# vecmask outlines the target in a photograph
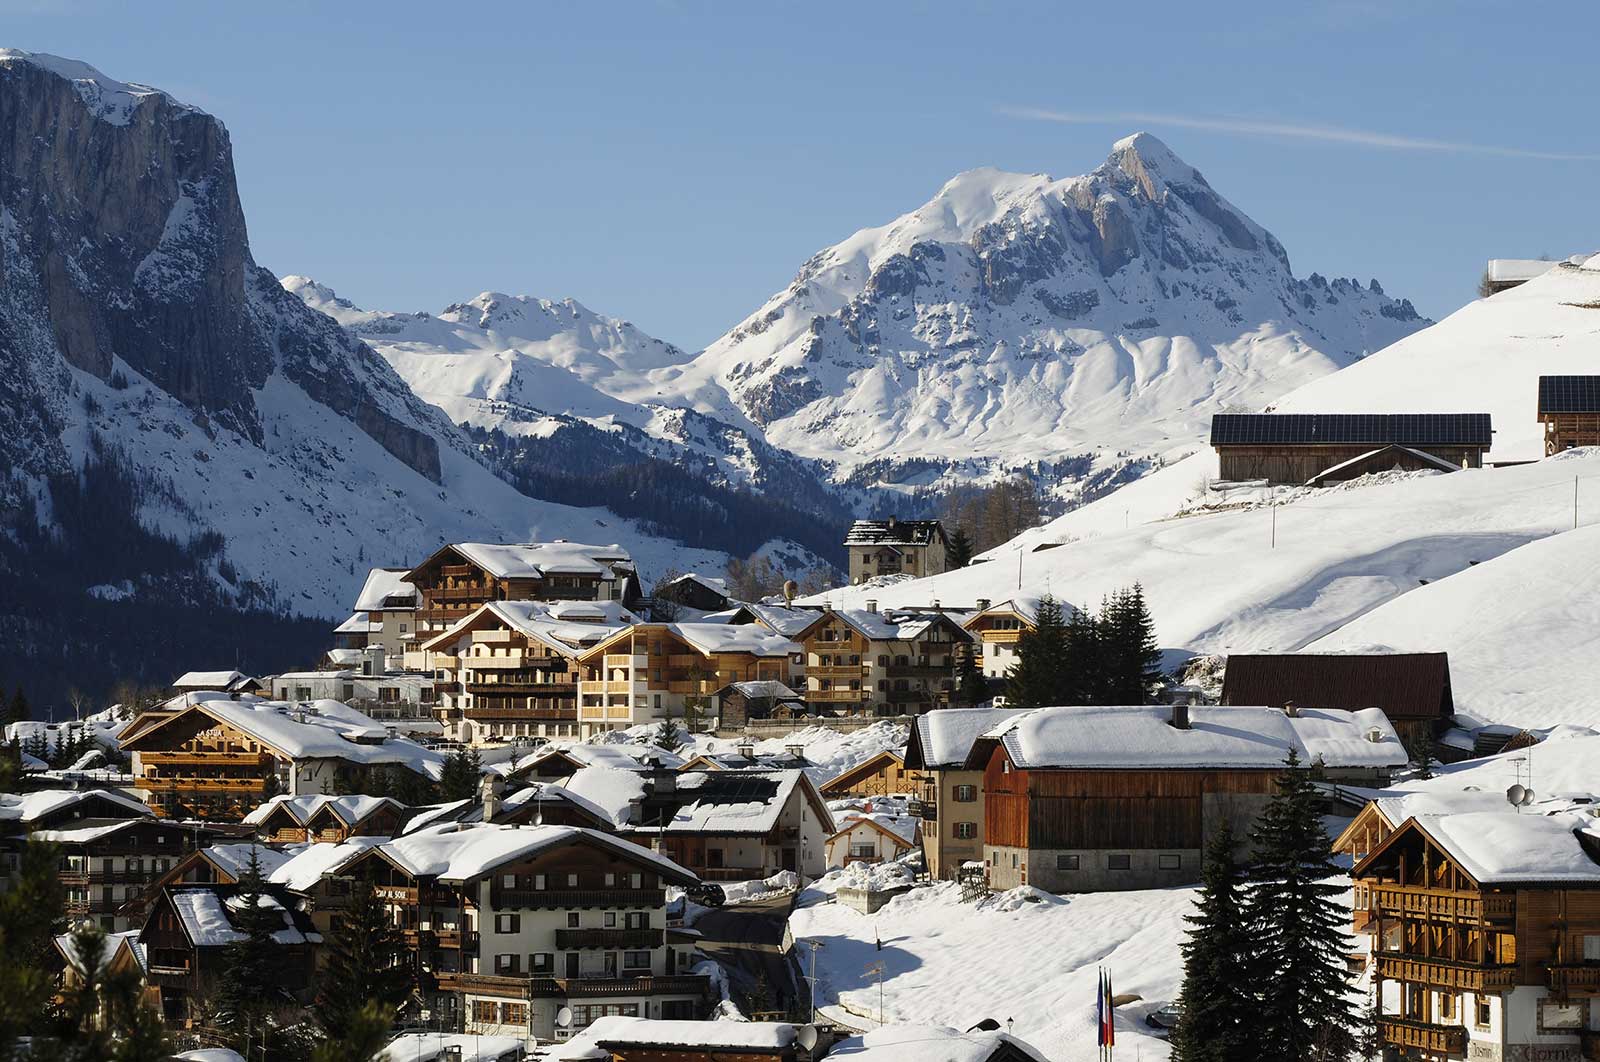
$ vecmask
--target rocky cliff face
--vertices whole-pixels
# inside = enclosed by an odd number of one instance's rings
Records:
[[[437,443],[421,426],[435,426],[435,415],[413,397],[373,353],[281,291],[274,278],[252,260],[226,130],[219,121],[154,89],[112,81],[82,63],[0,50],[0,208],[5,283],[34,288],[8,318],[14,331],[16,310],[48,326],[30,345],[46,339],[68,364],[105,381],[113,376],[117,359],[211,421],[260,443],[261,425],[253,394],[278,370],[332,410],[353,419],[388,451],[437,483],[440,473]]]
[[[1089,456],[1098,464],[1197,444],[1211,413],[1225,407],[1257,408],[1301,383],[1335,370],[1428,324],[1405,301],[1388,298],[1376,283],[1294,277],[1280,242],[1219,195],[1202,176],[1153,136],[1138,134],[1118,142],[1106,162],[1086,176],[1063,180],[980,169],[955,177],[926,205],[880,228],[864,230],[807,261],[789,287],[688,364],[651,373],[648,385],[660,396],[761,425],[770,441],[801,454],[849,465],[930,457],[953,463],[975,458],[1010,464]]]

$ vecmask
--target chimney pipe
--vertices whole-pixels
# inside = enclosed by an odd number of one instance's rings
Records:
[[[866,602],[866,609],[868,613],[876,614],[878,611],[878,604],[876,600],[868,599]]]
[[[978,611],[985,611],[989,609],[991,604],[991,600],[987,598],[977,598],[977,607]]]
[[[1295,718],[1299,716],[1299,711],[1297,703],[1293,701],[1289,701],[1285,703],[1283,711],[1288,718]]]
[[[480,797],[482,805],[482,819],[484,823],[492,822],[500,807],[500,779],[493,775],[484,775],[480,782]]]
[[[755,744],[746,742],[737,745],[737,751],[745,760],[754,761],[755,757]]]
[[[1190,711],[1189,705],[1182,703],[1174,703],[1171,709],[1171,726],[1176,729],[1183,730],[1191,730]]]

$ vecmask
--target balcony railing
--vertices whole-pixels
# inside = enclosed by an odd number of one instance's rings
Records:
[[[1394,1017],[1382,1016],[1378,1022],[1380,1035],[1387,1044],[1455,1057],[1465,1057],[1468,1034],[1464,1026],[1439,1025]]]
[[[512,708],[490,707],[471,707],[462,709],[462,713],[466,718],[482,721],[575,721],[578,717],[575,704],[557,708],[534,708],[518,707]]]
[[[1552,992],[1563,994],[1575,990],[1587,994],[1600,992],[1600,964],[1586,964],[1582,965],[1552,965],[1547,968],[1547,983]]]
[[[651,976],[604,975],[592,977],[562,978],[503,974],[497,975],[476,973],[438,972],[435,976],[438,989],[444,992],[478,992],[503,996],[520,992],[525,998],[612,995],[706,995],[710,987],[709,977],[695,975]]]
[[[1413,886],[1375,884],[1370,885],[1370,908],[1392,914],[1403,914],[1445,920],[1475,922],[1511,920],[1515,912],[1515,895],[1467,893]]]
[[[561,949],[598,948],[629,949],[647,949],[662,946],[663,934],[661,929],[594,928],[556,929],[556,947]]]
[[[929,665],[891,665],[885,671],[890,678],[901,677],[952,678],[953,672],[953,664]]]
[[[136,787],[154,791],[235,791],[264,792],[267,784],[266,779],[260,778],[171,777],[156,777],[142,776],[135,781]]]
[[[696,871],[702,879],[720,881],[748,881],[766,878],[772,872],[762,867],[706,867]]]
[[[492,891],[492,905],[497,909],[520,908],[593,908],[615,907],[646,908],[660,907],[666,903],[663,889],[574,889],[552,890],[508,889],[497,886]]]
[[[1425,985],[1434,988],[1468,991],[1499,991],[1516,985],[1517,969],[1516,965],[1482,965],[1439,958],[1380,952],[1377,956],[1378,973],[1381,978]]]
[[[476,695],[573,695],[576,691],[576,682],[470,682],[466,684],[466,692]]]

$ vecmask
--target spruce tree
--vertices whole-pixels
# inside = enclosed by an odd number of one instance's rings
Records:
[[[326,942],[325,961],[319,976],[316,1019],[330,1036],[339,1036],[354,1026],[364,1008],[370,1005],[379,1007],[389,1025],[408,997],[413,975],[406,962],[408,952],[400,932],[369,884],[361,881],[353,891],[349,907],[337,920]]]
[[[683,741],[681,730],[675,720],[668,718],[661,721],[651,738],[651,744],[666,751],[675,752],[679,748]]]
[[[982,642],[967,645],[958,649],[955,671],[955,693],[952,701],[973,708],[988,698],[988,684],[979,662]]]
[[[1322,825],[1318,794],[1292,748],[1275,794],[1259,818],[1252,834],[1254,865],[1245,913],[1257,940],[1254,980],[1263,987],[1255,1030],[1257,1057],[1266,1062],[1328,1062],[1346,1059],[1355,1045],[1354,1030],[1359,1023],[1351,1005],[1344,967],[1351,940],[1345,931],[1349,913],[1339,901],[1348,886],[1338,883],[1342,871],[1333,860],[1330,841]]]
[[[1108,696],[1109,663],[1107,657],[1107,644],[1100,620],[1086,610],[1075,610],[1067,623],[1064,636],[1065,650],[1064,697],[1060,703],[1084,705],[1114,703]]]
[[[53,981],[47,962],[53,937],[63,925],[64,891],[59,879],[60,850],[54,845],[31,840],[23,846],[19,865],[7,889],[0,892],[0,955],[6,958],[0,965],[0,1058],[13,1058],[20,1037],[42,1030],[45,1011],[52,997]]]
[[[29,704],[24,694],[23,688],[19,684],[10,701],[6,717],[8,723],[16,723],[31,720],[31,712]]]
[[[1060,604],[1048,595],[1039,600],[1034,629],[1022,632],[1016,644],[1017,660],[1008,671],[1006,696],[1009,702],[1025,706],[1048,706],[1071,702],[1065,699],[1068,691],[1067,630]]]
[[[448,801],[469,799],[477,793],[481,771],[481,761],[475,749],[462,748],[455,751],[444,763],[439,784],[441,798]]]
[[[1171,1038],[1174,1062],[1228,1062],[1251,1057],[1255,1043],[1254,1023],[1258,1008],[1249,974],[1253,938],[1244,915],[1245,879],[1234,853],[1235,837],[1226,819],[1207,845],[1195,915],[1186,919],[1191,929],[1181,947],[1184,957],[1184,983],[1179,997],[1183,1015]]]
[[[224,947],[222,958],[222,968],[217,984],[218,1024],[239,1039],[261,1031],[267,1014],[276,1003],[282,1002],[282,993],[273,991],[272,986],[277,984],[274,933],[283,927],[282,913],[267,897],[257,849],[252,845],[249,860],[238,879],[236,892],[230,905],[232,926],[241,936]]]
[[[957,527],[949,538],[946,554],[947,569],[951,570],[967,567],[971,563],[974,552],[973,542],[965,529]]]
[[[353,1015],[349,1021],[313,1051],[311,1062],[374,1062],[388,1056],[379,1054],[391,1038],[392,1018],[381,1005],[375,1003],[364,1007]]]

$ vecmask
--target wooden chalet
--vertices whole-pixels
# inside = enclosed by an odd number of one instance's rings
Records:
[[[1519,814],[1505,806],[1497,811],[1413,817],[1391,832],[1355,865],[1355,928],[1372,938],[1371,959],[1380,1007],[1378,1030],[1386,1046],[1428,1060],[1468,1058],[1578,1060],[1600,1058],[1600,1013],[1595,1013],[1595,997],[1600,994],[1600,833],[1587,813]]]
[[[1213,416],[1210,442],[1219,455],[1221,481],[1265,481],[1270,484],[1302,485],[1311,481],[1332,482],[1387,468],[1442,470],[1479,467],[1492,442],[1491,418],[1488,413],[1344,414],[1319,413],[1315,414],[1217,414]]]
[[[193,850],[173,864],[169,870],[152,880],[143,892],[136,895],[129,889],[129,898],[119,912],[134,925],[143,925],[149,911],[166,888],[183,885],[234,885],[245,874],[251,858],[255,858],[264,876],[270,875],[290,859],[287,853],[253,841],[228,843],[214,843]]]
[[[291,796],[281,795],[273,798],[250,813],[243,821],[254,827],[259,838],[267,843],[288,844],[315,841],[343,841],[352,836],[394,836],[407,817],[405,806],[392,799],[357,795],[347,796]]]
[[[579,723],[584,737],[667,718],[683,718],[696,711],[708,719],[717,713],[716,691],[736,682],[784,681],[800,646],[762,626],[701,623],[647,623],[626,628],[579,654]]]
[[[1225,705],[1262,705],[1281,708],[1289,706],[1350,710],[1379,707],[1407,744],[1414,748],[1442,733],[1454,711],[1448,655],[1440,653],[1339,654],[1331,653],[1230,654],[1226,663],[1221,701]]]
[[[851,585],[884,575],[910,575],[918,578],[943,573],[947,567],[948,538],[939,520],[903,520],[890,517],[884,520],[855,520],[849,529],[844,542]]]
[[[1600,446],[1600,376],[1540,376],[1538,390],[1538,418],[1544,427],[1544,452],[1548,456],[1576,447]]]
[[[1405,765],[1406,753],[1380,712],[1345,713],[1308,710],[1293,715],[1267,707],[1195,707],[1183,706],[1073,706],[1037,709],[1020,715],[977,739],[965,766],[983,770],[984,856],[991,888],[1003,890],[1026,884],[1056,892],[1110,891],[1159,887],[1198,881],[1203,850],[1215,829],[1227,820],[1238,838],[1245,838],[1273,793],[1291,749],[1310,770]]]
[[[692,609],[702,612],[718,612],[729,608],[732,603],[727,592],[726,579],[693,573],[685,573],[657,583],[652,592],[652,601],[658,606],[664,603]]]
[[[718,707],[718,729],[723,732],[742,730],[751,720],[792,720],[812,714],[803,696],[784,683],[776,680],[762,680],[731,683],[718,690],[716,695]]]
[[[147,817],[152,813],[144,803],[119,791],[106,789],[85,790],[51,789],[18,794],[0,793],[0,834],[67,828],[81,821]]]
[[[170,1026],[185,1027],[205,1021],[205,1007],[224,965],[227,946],[242,936],[235,927],[231,900],[237,897],[237,889],[227,886],[178,886],[165,888],[153,904],[137,939],[147,956],[148,984],[158,994],[162,1013]],[[278,911],[284,927],[274,933],[274,968],[270,983],[261,987],[306,1004],[314,990],[316,951],[321,939],[307,917],[298,910],[295,899],[279,889],[262,895],[262,903]]]
[[[639,600],[639,586],[629,551],[618,545],[600,546],[559,541],[519,544],[465,543],[446,544],[404,575],[404,581],[414,586],[418,596],[414,633],[418,641],[434,636],[489,601],[542,600],[617,601],[629,605]]]
[[[974,637],[946,613],[880,612],[871,600],[864,609],[824,609],[795,639],[803,647],[807,702],[818,715],[861,716],[916,715],[947,703],[955,684],[955,668],[960,656],[973,646]]]
[[[89,984],[91,972],[98,990],[114,979],[128,978],[142,986],[141,1001],[154,1008],[159,1008],[159,993],[147,986],[146,954],[138,944],[138,930],[107,933],[104,942],[104,948],[94,969],[90,970],[87,955],[80,954],[74,937],[70,932],[53,937],[54,950],[50,966],[59,969],[60,976],[58,1002],[65,1004],[71,994],[82,991]],[[104,1019],[106,1001],[102,995],[100,1017]]]
[[[935,879],[956,880],[964,864],[981,862],[984,857],[984,805],[982,791],[986,762],[968,769],[967,760],[980,736],[1023,714],[1023,710],[1006,710],[979,708],[949,708],[925,714],[914,719],[902,763],[906,783],[915,795],[909,810],[921,819],[921,842],[928,871]]]
[[[584,1032],[549,1050],[553,1062],[590,1062],[603,1058],[613,1062],[790,1062],[814,1056],[799,1045],[796,1025],[758,1021],[734,1022],[680,1021],[611,1016],[594,1021]]]
[[[571,737],[577,735],[577,658],[585,650],[639,620],[617,602],[551,602],[529,601],[494,601],[478,607],[448,629],[420,643],[421,655],[436,679],[437,715],[453,738],[472,743],[534,737]]]
[[[976,612],[964,625],[965,629],[977,638],[982,648],[981,666],[985,677],[992,680],[1004,678],[1017,659],[1016,644],[1024,632],[1034,630],[1037,622],[1038,598],[1021,597],[994,604],[986,599],[979,599]]]
[[[826,799],[838,799],[853,796],[884,796],[908,792],[912,782],[906,772],[903,757],[896,752],[884,750],[835,777],[824,782],[819,788]]]

